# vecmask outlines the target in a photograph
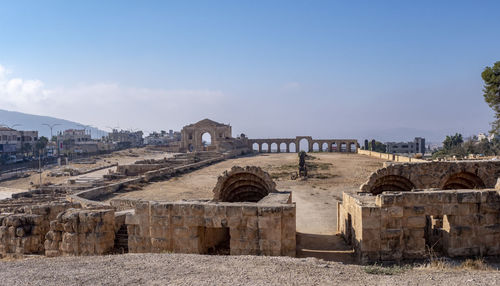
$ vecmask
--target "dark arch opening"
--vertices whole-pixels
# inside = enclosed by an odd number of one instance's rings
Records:
[[[263,179],[253,174],[249,173],[240,173],[230,177],[224,184],[222,187],[222,191],[220,195],[220,201],[229,202],[257,202],[269,194],[270,188]]]
[[[442,189],[446,190],[457,189],[476,189],[485,188],[485,185],[481,178],[474,174],[469,172],[459,172],[461,173],[456,173],[450,176],[443,185]]]
[[[371,194],[377,195],[385,191],[392,191],[401,192],[410,191],[415,188],[414,184],[408,179],[404,177],[396,175],[389,175],[376,179],[375,183],[371,189]]]

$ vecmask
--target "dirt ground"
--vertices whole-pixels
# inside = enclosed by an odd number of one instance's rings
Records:
[[[311,158],[306,160],[309,167],[309,174],[312,178],[305,180],[292,180],[290,176],[298,171],[298,155],[294,153],[275,153],[232,159],[165,181],[150,184],[137,191],[119,194],[112,198],[139,198],[149,200],[159,200],[172,201],[184,199],[211,199],[213,195],[212,190],[217,181],[217,177],[234,166],[258,166],[269,172],[277,184],[277,189],[281,191],[291,191],[293,200],[297,206],[296,222],[297,226],[299,256],[312,256],[325,259],[330,259],[350,261],[352,252],[336,234],[337,201],[341,200],[343,191],[356,191],[362,183],[366,181],[371,173],[382,166],[383,160],[358,154],[328,153],[310,153]]]
[[[439,269],[417,266],[395,266],[391,267],[365,266],[325,261],[313,258],[268,257],[262,256],[216,256],[185,254],[135,254],[46,258],[37,258],[9,261],[0,261],[1,285],[497,285],[500,280],[500,273],[496,268],[488,270],[476,270],[460,268]]]

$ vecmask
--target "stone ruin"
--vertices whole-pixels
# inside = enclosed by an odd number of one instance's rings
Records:
[[[451,257],[500,255],[500,186],[497,182],[500,171],[500,161],[464,161],[462,162],[445,162],[394,164],[376,171],[360,189],[359,193],[343,193],[343,202],[338,204],[338,229],[348,244],[352,245],[360,262],[389,261],[408,259],[421,259],[431,256],[447,256]]]
[[[69,201],[59,201],[39,204],[33,201],[22,207],[10,200],[12,206],[4,209],[0,216],[0,257],[19,256],[30,254],[44,254],[51,257],[73,255],[99,255],[111,253],[171,252],[210,254],[229,254],[282,255],[295,256],[295,205],[291,201],[291,192],[277,192],[274,183],[267,173],[256,167],[233,167],[230,172],[225,172],[214,189],[214,201],[191,201],[163,202],[136,200],[113,199],[109,205],[93,200],[104,192],[116,190],[117,186],[105,186],[66,196]],[[25,197],[22,202],[27,203]]]
[[[234,167],[220,176],[213,190],[214,198],[210,201],[201,200],[168,202],[116,199],[107,204],[99,201],[100,197],[115,192],[125,185],[137,183],[158,177],[167,177],[205,166],[206,160],[174,167],[162,167],[125,180],[75,193],[67,193],[55,189],[39,190],[15,195],[12,199],[0,201],[0,257],[34,254],[50,256],[81,255],[98,255],[112,253],[174,252],[207,254],[256,255],[278,255],[295,256],[296,244],[296,208],[291,199],[291,193],[278,191],[269,174],[256,167]],[[452,257],[494,255],[500,255],[500,161],[464,161],[399,164],[391,164],[374,172],[358,192],[345,192],[337,214],[338,230],[352,247],[361,262],[426,258],[430,255],[443,255]]]

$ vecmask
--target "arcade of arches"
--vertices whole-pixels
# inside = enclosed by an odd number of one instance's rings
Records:
[[[294,139],[287,138],[265,139],[248,139],[249,147],[256,151],[263,153],[280,152],[286,153],[303,151],[310,152],[314,151],[325,152],[339,152],[356,153],[358,146],[357,140],[353,139],[314,139],[308,136],[298,136]]]

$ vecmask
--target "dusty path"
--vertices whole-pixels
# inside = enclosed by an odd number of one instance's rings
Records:
[[[128,254],[124,255],[79,257],[38,258],[12,261],[0,261],[0,275],[2,285],[497,285],[500,280],[500,272],[493,270],[489,271],[453,270],[431,270],[419,268],[409,269],[393,275],[368,274],[365,267],[334,262],[327,262],[312,258],[301,258],[250,256],[214,256],[179,254]]]

